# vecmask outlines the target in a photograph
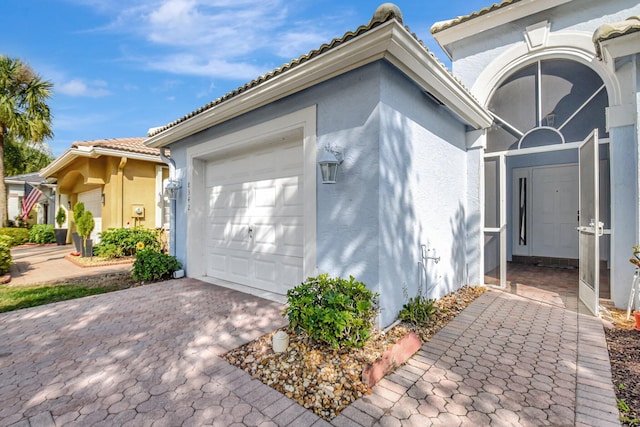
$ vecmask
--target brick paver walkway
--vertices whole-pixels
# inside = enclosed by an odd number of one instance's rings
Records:
[[[0,315],[0,426],[91,425],[194,425],[327,426],[331,425],[218,357],[221,353],[282,325],[281,305],[188,278]],[[619,425],[601,322],[577,311],[577,301],[570,308],[561,298],[550,303],[519,287],[514,293],[489,290],[435,336],[409,362],[374,387],[374,393],[355,402],[330,423],[335,426],[524,425]]]

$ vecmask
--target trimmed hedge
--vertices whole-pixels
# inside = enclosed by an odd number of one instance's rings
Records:
[[[27,243],[29,240],[29,229],[25,228],[0,228],[0,236],[5,236],[9,238],[9,243],[11,247],[21,245]]]
[[[5,235],[0,235],[0,274],[4,275],[4,274],[8,272],[11,264],[12,264],[12,257],[10,249],[11,249],[11,242],[12,242],[11,238]]]
[[[55,237],[54,226],[50,224],[34,224],[29,231],[29,241],[33,243],[42,244],[55,243],[56,241]]]

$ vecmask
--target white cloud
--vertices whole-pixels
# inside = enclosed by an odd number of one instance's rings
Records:
[[[57,83],[54,86],[55,91],[65,95],[77,97],[90,97],[95,98],[110,95],[110,92],[106,89],[107,83],[101,80],[97,80],[89,82],[84,81],[80,79],[74,79]]]
[[[138,63],[147,68],[182,75],[194,75],[233,80],[250,80],[273,68],[274,58],[277,65],[299,56],[330,40],[337,32],[330,30],[331,25],[341,26],[342,22],[338,19],[319,18],[312,21],[296,19],[295,10],[303,5],[280,0],[130,0],[125,3],[108,0],[74,0],[110,17],[110,24],[104,30],[132,34],[150,44],[143,52],[129,52],[127,59]]]

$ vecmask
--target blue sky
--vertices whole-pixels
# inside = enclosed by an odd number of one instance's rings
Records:
[[[75,141],[121,137],[144,136],[149,128],[164,125],[194,110],[245,83],[369,21],[380,1],[204,0],[3,0],[3,17],[0,29],[0,54],[18,58],[30,64],[37,73],[54,84],[54,95],[50,103],[53,115],[54,138],[48,142],[54,155],[59,155]],[[433,23],[469,13],[490,5],[491,1],[469,0],[428,1],[397,0],[406,24],[444,62],[445,56],[428,32]]]

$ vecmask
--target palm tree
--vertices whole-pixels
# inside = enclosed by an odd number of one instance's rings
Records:
[[[4,163],[4,145],[5,137],[10,135],[13,141],[24,141],[41,142],[54,135],[51,128],[51,114],[47,102],[52,93],[52,83],[41,78],[29,66],[18,59],[0,55],[0,178],[0,219],[4,227],[7,222],[7,208],[6,187],[4,181],[5,174]]]

